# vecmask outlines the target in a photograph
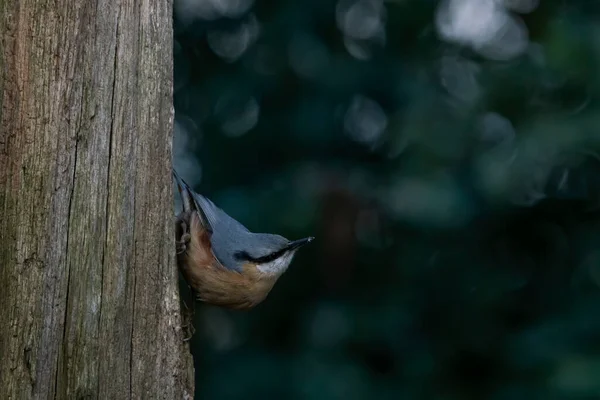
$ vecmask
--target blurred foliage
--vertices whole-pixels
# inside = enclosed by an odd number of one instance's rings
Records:
[[[313,235],[318,239],[301,251],[265,302],[251,312],[233,312],[201,305],[196,308],[194,347],[198,399],[272,398],[277,399],[600,399],[600,163],[597,153],[600,146],[600,2],[585,0],[451,0],[441,2],[430,0],[175,0],[175,121],[174,164],[189,182],[253,231],[276,232],[292,239]]]

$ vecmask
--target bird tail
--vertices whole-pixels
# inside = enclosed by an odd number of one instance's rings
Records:
[[[198,194],[194,192],[192,188],[184,181],[173,167],[172,173],[176,181],[180,195],[182,199],[183,207],[184,212],[188,213],[193,211],[197,212],[202,224],[208,231],[212,232],[212,227],[208,217],[207,216],[206,211],[198,202],[199,198],[205,201],[208,201]]]
[[[193,210],[193,205],[194,203],[193,198],[191,193],[191,189],[188,184],[184,181],[173,167],[172,172],[177,184],[180,195],[182,200],[184,212],[188,212]]]

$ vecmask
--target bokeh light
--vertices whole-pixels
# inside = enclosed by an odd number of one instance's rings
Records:
[[[600,301],[600,142],[599,127],[600,3],[587,1],[538,0],[289,0],[259,2],[248,0],[175,0],[175,110],[174,165],[186,180],[253,231],[277,233],[291,239],[315,235],[316,240],[301,251],[264,303],[246,314],[197,304],[192,349],[195,358],[197,399],[273,398],[278,399],[591,399],[600,396],[598,380],[600,321],[596,316]]]

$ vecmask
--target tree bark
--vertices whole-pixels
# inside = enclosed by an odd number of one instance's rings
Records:
[[[19,0],[0,0],[0,31],[2,42],[0,54],[0,87],[2,91],[0,119],[0,399],[84,398],[89,399],[170,399],[193,398],[193,369],[188,347],[183,341],[174,250],[172,210],[171,151],[173,117],[172,100],[172,1],[159,0],[73,1]]]

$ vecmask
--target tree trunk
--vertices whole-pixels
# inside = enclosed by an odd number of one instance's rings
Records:
[[[84,398],[89,399],[177,399],[193,397],[192,360],[181,330],[172,219],[171,148],[173,118],[172,99],[172,1],[159,0],[74,1],[0,0],[1,72],[2,105],[0,117],[0,399]]]

